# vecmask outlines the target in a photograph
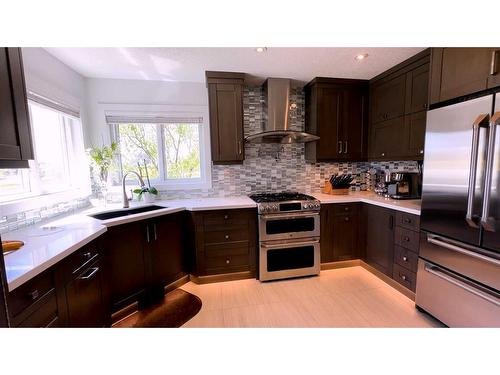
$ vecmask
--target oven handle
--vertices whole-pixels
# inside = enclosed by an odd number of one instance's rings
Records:
[[[292,247],[303,246],[319,244],[320,240],[316,240],[312,241],[298,242],[293,242],[277,244],[273,245],[261,243],[260,246],[267,249],[280,248],[287,248]]]
[[[313,213],[309,212],[307,213],[299,213],[291,215],[289,214],[273,214],[261,215],[261,219],[267,220],[272,219],[291,219],[296,218],[311,217],[315,217],[319,216],[319,212],[315,212]]]

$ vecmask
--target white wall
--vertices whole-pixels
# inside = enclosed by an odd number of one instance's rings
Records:
[[[81,111],[82,124],[86,122],[85,104],[86,84],[85,78],[54,57],[42,48],[22,48],[23,60],[25,75],[27,89],[41,95],[60,102]],[[88,142],[87,134],[84,130],[85,141]]]
[[[181,82],[151,81],[88,78],[86,82],[86,103],[87,121],[85,125],[89,136],[88,140],[94,145],[101,145],[103,141],[108,144],[110,140],[110,133],[109,128],[105,121],[105,111],[116,107],[125,108],[149,107],[156,110],[160,110],[164,107],[181,106],[208,106],[208,96],[206,87],[204,83]]]

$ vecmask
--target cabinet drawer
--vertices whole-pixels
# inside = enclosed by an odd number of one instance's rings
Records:
[[[248,226],[246,225],[241,225],[237,226],[229,226],[227,230],[222,230],[206,231],[204,238],[206,244],[221,243],[225,243],[237,241],[246,241],[249,239]]]
[[[420,225],[420,218],[418,215],[414,215],[402,212],[397,212],[396,215],[396,225],[408,229],[416,231],[419,231]]]
[[[353,203],[349,203],[341,204],[338,203],[334,204],[334,214],[337,215],[344,215],[350,213],[356,213],[357,211],[357,204]]]
[[[248,254],[243,254],[241,255],[230,255],[215,257],[207,257],[206,262],[207,274],[227,273],[247,270],[249,266],[248,258]]]
[[[55,291],[52,290],[38,301],[35,309],[31,312],[26,311],[26,314],[22,313],[15,319],[13,320],[13,324],[18,327],[34,328],[53,327],[58,325],[54,324],[58,321],[58,312]]]
[[[396,227],[395,234],[395,243],[400,246],[410,250],[418,254],[419,244],[419,233],[417,232],[399,227]]]
[[[249,212],[240,210],[219,210],[203,214],[203,222],[206,229],[210,228],[215,231],[218,226],[232,225],[241,225],[246,224],[249,218]]]
[[[248,251],[249,247],[247,241],[243,241],[238,243],[219,244],[207,245],[205,247],[205,257],[214,257],[230,255],[237,255],[246,254],[248,258]]]
[[[416,281],[416,273],[408,270],[402,267],[397,264],[395,264],[393,270],[393,279],[412,291],[415,291]]]
[[[409,250],[396,245],[394,251],[394,262],[399,265],[413,272],[417,272],[418,260],[418,255],[415,253]]]
[[[12,318],[18,315],[25,310],[36,303],[50,291],[54,288],[53,276],[51,272],[47,272],[38,276],[15,289],[8,295],[8,299],[9,313]]]
[[[97,241],[91,243],[76,251],[72,254],[62,261],[58,268],[58,270],[64,279],[64,280],[68,280],[75,277],[83,270],[84,266],[91,263],[98,259],[100,253]]]

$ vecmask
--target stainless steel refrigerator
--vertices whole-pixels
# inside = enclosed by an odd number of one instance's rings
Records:
[[[489,94],[430,110],[427,116],[423,177],[420,248],[416,292],[416,305],[451,327],[500,327],[500,128],[500,92]]]

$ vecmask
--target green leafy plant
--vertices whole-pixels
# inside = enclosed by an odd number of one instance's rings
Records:
[[[99,178],[103,182],[107,181],[109,171],[113,164],[114,159],[118,152],[118,146],[117,142],[112,142],[110,146],[103,145],[102,147],[93,146],[89,151],[89,154],[92,160],[93,165],[95,166],[98,171]]]
[[[137,194],[139,200],[141,199],[144,193],[149,193],[157,196],[158,195],[158,191],[156,188],[152,187],[145,187],[141,188],[135,189],[132,191],[136,194]]]

